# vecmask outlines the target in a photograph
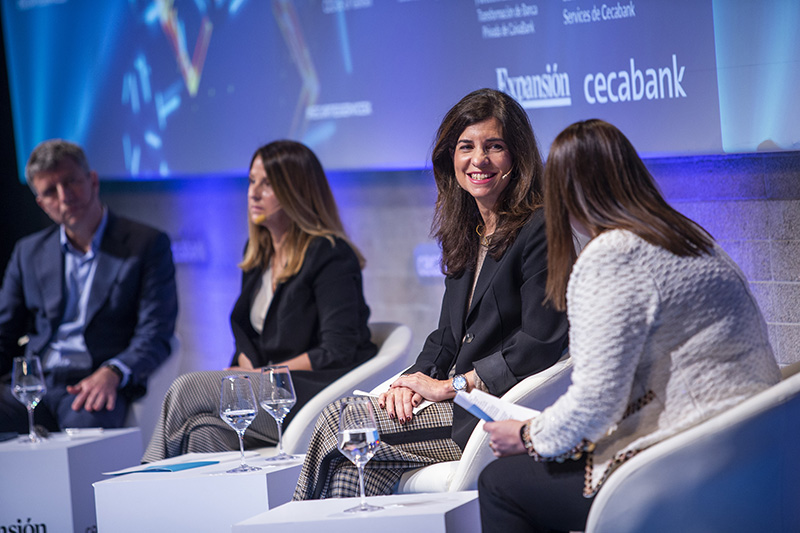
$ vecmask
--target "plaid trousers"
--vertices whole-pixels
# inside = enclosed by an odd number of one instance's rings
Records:
[[[164,398],[159,418],[142,460],[147,463],[191,452],[215,452],[239,450],[238,436],[234,430],[220,418],[219,409],[221,379],[226,376],[243,373],[232,371],[202,371],[181,375],[173,382]],[[245,433],[245,448],[273,445],[277,443],[277,426],[274,418],[259,408],[256,417]],[[258,383],[258,373],[251,375],[255,387]]]
[[[453,414],[453,402],[449,401],[433,403],[412,417],[411,421],[401,425],[396,419],[390,419],[386,411],[378,406],[377,399],[372,399],[381,441],[375,455],[366,465],[364,475],[366,495],[390,495],[404,471],[440,462],[460,459],[462,451],[451,438]],[[321,413],[316,423],[294,495],[293,500],[300,500],[339,497],[354,497],[360,495],[357,468],[338,451],[337,440],[340,405],[349,399],[345,398],[329,404]]]

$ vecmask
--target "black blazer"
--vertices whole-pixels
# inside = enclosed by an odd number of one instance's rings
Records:
[[[292,377],[298,398],[298,406],[343,374],[376,354],[377,348],[370,340],[368,321],[370,312],[363,295],[362,276],[357,257],[351,247],[343,240],[336,238],[334,247],[327,238],[317,237],[309,245],[302,267],[296,275],[277,286],[268,310],[260,336],[250,325],[250,311],[263,273],[262,269],[254,269],[243,273],[241,294],[235,304],[230,318],[236,349],[231,365],[235,365],[238,353],[245,353],[255,367],[279,363],[307,352],[311,361],[312,371],[292,371]]]
[[[521,380],[554,364],[568,346],[568,324],[565,314],[543,305],[547,272],[547,258],[543,210],[539,209],[523,227],[498,262],[488,255],[482,266],[469,311],[466,306],[474,275],[474,269],[456,277],[447,277],[438,329],[429,335],[415,363],[406,373],[422,372],[437,379],[446,379],[453,365],[457,374],[475,369],[492,394],[500,396]],[[454,406],[453,440],[463,449],[477,422],[476,418],[458,406]]]
[[[168,235],[151,227],[109,213],[106,227],[97,255],[97,265],[88,303],[84,339],[95,369],[112,357],[116,357],[131,369],[131,379],[122,392],[134,398],[144,393],[147,376],[168,357],[177,314],[177,296],[174,267]],[[65,306],[64,265],[58,226],[53,226],[20,240],[15,247],[7,268],[0,294],[0,375],[10,371],[12,357],[19,354],[17,339],[28,334],[27,352],[38,355],[44,352],[56,333],[61,321]]]

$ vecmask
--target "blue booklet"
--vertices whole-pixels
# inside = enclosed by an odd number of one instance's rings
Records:
[[[198,461],[161,465],[152,465],[136,469],[131,469],[123,471],[111,473],[111,475],[122,475],[131,473],[150,472],[175,472],[200,467],[216,464],[220,462],[215,460],[216,461]]]
[[[485,421],[494,421],[494,418],[488,414],[478,406],[465,400],[463,396],[461,397],[457,396],[455,399],[455,403],[459,405],[469,412],[472,415]]]
[[[456,404],[462,407],[474,416],[486,421],[504,420],[508,419],[527,420],[538,415],[539,411],[509,402],[479,390],[475,389],[469,392],[458,392],[454,400]]]

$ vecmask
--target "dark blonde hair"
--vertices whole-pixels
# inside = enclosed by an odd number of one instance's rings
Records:
[[[457,275],[474,266],[478,255],[478,240],[475,228],[483,222],[474,198],[460,187],[456,179],[453,158],[458,139],[467,127],[494,117],[501,123],[503,136],[512,160],[512,169],[509,183],[496,203],[497,225],[488,251],[493,258],[499,259],[515,239],[520,229],[542,203],[542,160],[530,122],[524,109],[509,95],[493,89],[480,89],[465,96],[446,114],[438,130],[432,154],[432,165],[438,193],[435,209],[432,233],[442,246],[442,271],[448,275]]]
[[[363,268],[365,261],[358,249],[348,239],[339,216],[337,206],[322,166],[315,154],[303,144],[288,140],[279,140],[263,146],[256,150],[250,162],[250,169],[257,157],[261,157],[269,181],[277,199],[290,221],[285,243],[288,262],[277,282],[282,282],[297,274],[301,268],[310,242],[316,237],[326,237],[334,246],[334,237],[341,238],[351,246]],[[239,267],[246,271],[255,268],[266,268],[274,252],[270,231],[262,226],[253,223],[248,215],[249,238],[244,257]]]
[[[560,310],[566,309],[566,288],[573,264],[576,258],[570,221],[571,217],[589,231],[591,238],[611,229],[625,229],[647,241],[680,256],[697,256],[710,253],[714,240],[704,229],[668,205],[652,176],[628,139],[614,126],[597,118],[572,124],[560,133],[552,144],[544,172],[546,231],[548,246],[548,271],[546,298]]]

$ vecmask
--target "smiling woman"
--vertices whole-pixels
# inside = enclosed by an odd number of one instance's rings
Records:
[[[447,279],[438,328],[429,335],[415,363],[378,399],[372,399],[382,443],[364,472],[367,494],[389,494],[405,470],[443,461],[457,460],[478,420],[452,403],[457,391],[476,388],[500,396],[521,380],[554,364],[566,349],[567,327],[566,315],[543,303],[548,264],[542,209],[542,162],[532,128],[522,107],[508,95],[490,88],[467,94],[444,116],[431,157],[438,194],[432,230],[442,247],[442,267]],[[316,425],[293,498],[300,499],[353,496],[358,494],[358,474],[354,466],[335,452],[339,407],[345,399],[327,406]],[[433,402],[417,413],[412,412],[424,399]]]
[[[512,160],[503,137],[502,125],[497,118],[493,117],[467,127],[459,137],[453,159],[456,178],[460,186],[474,198],[481,215],[485,232],[481,234],[487,236],[493,234],[497,221],[494,209],[500,196],[509,183],[506,179],[511,172]]]

